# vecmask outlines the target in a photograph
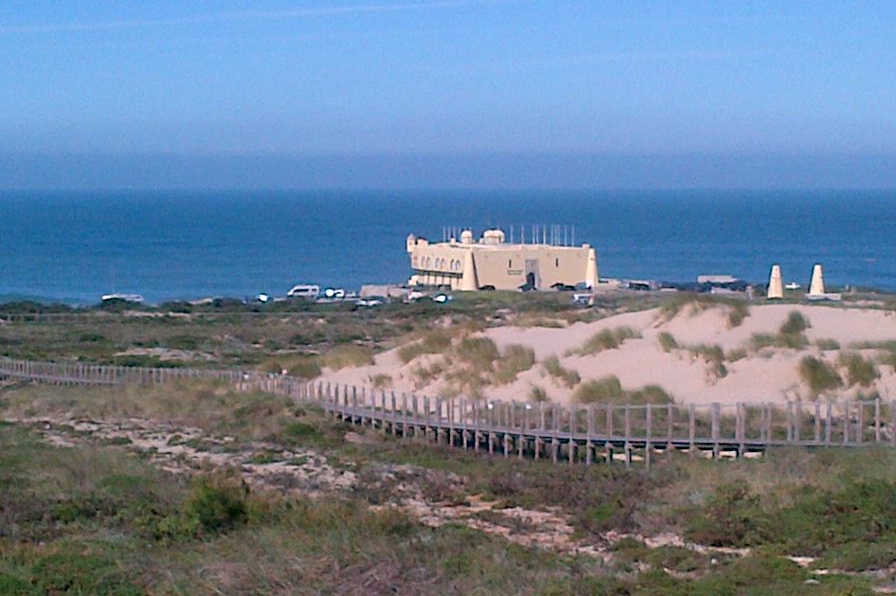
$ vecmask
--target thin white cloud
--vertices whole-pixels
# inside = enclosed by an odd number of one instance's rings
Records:
[[[178,26],[202,23],[253,20],[311,18],[331,16],[354,15],[370,13],[411,12],[433,10],[441,10],[471,6],[505,4],[521,0],[440,0],[442,1],[387,4],[368,4],[345,6],[327,6],[316,8],[281,10],[254,10],[196,15],[169,19],[102,21],[75,23],[24,25],[0,25],[0,34],[22,34],[80,32]]]
[[[792,54],[795,50],[788,48],[745,48],[743,49],[722,49],[667,51],[602,52],[541,58],[484,62],[469,66],[474,69],[515,69],[538,68],[591,63],[626,63],[649,62],[732,61],[747,59],[759,59],[772,58],[786,54]]]

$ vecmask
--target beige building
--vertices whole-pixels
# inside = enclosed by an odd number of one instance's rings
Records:
[[[472,291],[484,288],[515,290],[526,284],[536,289],[549,289],[557,283],[572,286],[580,283],[594,289],[598,280],[597,256],[594,249],[588,244],[573,246],[547,244],[506,243],[503,230],[486,230],[477,241],[471,230],[463,230],[459,241],[455,238],[439,243],[431,243],[412,234],[407,237],[407,248],[414,273],[409,280],[410,286],[450,286],[451,290]]]

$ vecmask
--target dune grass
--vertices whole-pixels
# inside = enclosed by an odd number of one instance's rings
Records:
[[[494,375],[495,381],[499,385],[511,383],[516,380],[518,374],[527,370],[531,369],[535,362],[534,350],[532,348],[518,344],[507,345],[497,363]]]
[[[660,306],[660,319],[665,320],[670,320],[681,313],[687,312],[692,316],[713,308],[719,308],[725,310],[728,326],[732,328],[740,326],[749,314],[749,304],[742,300],[706,294],[678,293]]]
[[[839,353],[837,360],[838,366],[844,368],[846,373],[845,378],[847,386],[852,387],[857,385],[863,387],[869,387],[881,376],[874,362],[865,358],[860,353],[848,351]]]
[[[824,360],[811,356],[805,356],[800,361],[798,367],[798,373],[800,378],[807,386],[812,396],[817,397],[829,391],[843,387],[843,380],[837,372],[834,367]]]
[[[542,362],[542,366],[547,373],[560,381],[566,386],[570,388],[578,384],[581,380],[579,373],[575,370],[566,368],[561,364],[558,357],[554,355]]]
[[[618,349],[627,339],[637,338],[641,337],[640,332],[629,326],[621,326],[615,328],[602,330],[589,337],[581,347],[576,349],[570,350],[566,355],[575,355],[584,356],[596,354],[605,350]]]
[[[616,404],[620,405],[629,404],[665,404],[674,402],[674,398],[659,385],[650,385],[634,390],[627,390],[623,389],[619,380],[615,375],[609,375],[599,379],[583,382],[577,387],[572,396],[574,402],[585,404]]]
[[[343,368],[364,366],[369,365],[374,363],[374,356],[372,350],[366,347],[348,344],[339,346],[325,353],[322,358],[323,364],[333,370],[338,370]]]
[[[812,326],[809,321],[800,311],[791,311],[776,334],[756,333],[751,336],[750,345],[752,350],[758,351],[764,348],[771,347],[794,349],[802,349],[809,343],[804,331]]]

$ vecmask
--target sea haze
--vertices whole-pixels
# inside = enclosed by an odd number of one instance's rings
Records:
[[[25,297],[94,304],[102,294],[112,292],[141,293],[148,301],[215,296],[249,297],[263,291],[282,296],[294,283],[307,282],[357,289],[364,283],[402,283],[410,274],[404,241],[410,232],[440,241],[445,227],[471,227],[478,233],[488,227],[514,228],[516,241],[523,225],[530,240],[533,226],[561,225],[565,239],[591,243],[598,251],[601,277],[690,281],[700,274],[729,274],[762,284],[773,262],[782,264],[785,280],[807,284],[814,262],[824,263],[827,283],[896,290],[896,191],[632,192],[356,192],[109,192],[6,192],[0,195],[0,300]]]

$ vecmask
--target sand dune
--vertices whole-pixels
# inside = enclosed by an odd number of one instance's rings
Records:
[[[658,309],[615,315],[593,323],[578,323],[562,328],[504,326],[489,329],[479,335],[490,338],[502,352],[515,343],[533,349],[536,363],[507,384],[490,383],[476,389],[484,398],[527,401],[534,387],[540,387],[551,401],[568,402],[576,389],[546,371],[543,362],[555,355],[563,368],[577,373],[582,383],[615,374],[626,391],[657,384],[681,403],[723,403],[777,401],[818,398],[798,372],[801,359],[810,356],[825,361],[843,377],[845,386],[819,394],[822,399],[877,395],[884,399],[896,399],[896,375],[892,366],[893,358],[879,344],[896,340],[896,313],[884,310],[851,308],[839,306],[775,304],[751,305],[746,317],[732,325],[729,306],[692,304],[671,315]],[[468,393],[459,387],[458,358],[426,353],[403,365],[396,349],[376,356],[375,365],[336,371],[325,370],[324,380],[367,386],[376,378],[385,389],[429,395],[449,395]],[[776,337],[792,312],[799,312],[810,326],[803,331],[806,344],[795,348],[762,345]],[[873,365],[879,377],[866,386],[850,385],[845,365],[839,359],[841,352],[856,352]],[[627,328],[637,336],[626,340],[618,347],[584,355],[576,353],[597,332]],[[661,345],[661,335],[665,335],[666,346]],[[677,346],[670,348],[671,338]]]

